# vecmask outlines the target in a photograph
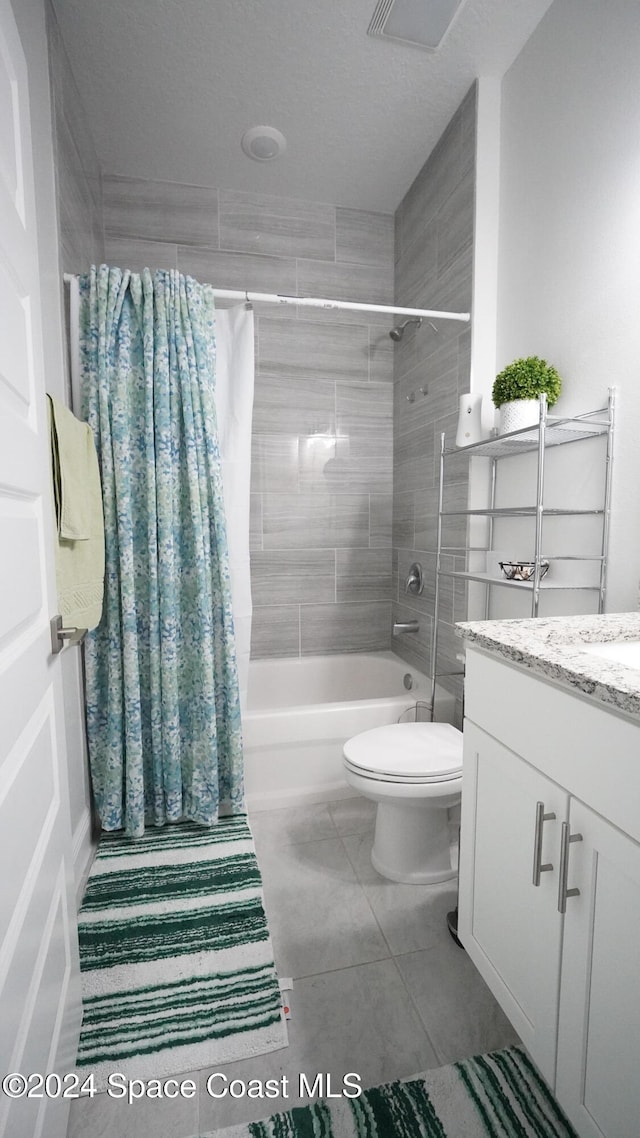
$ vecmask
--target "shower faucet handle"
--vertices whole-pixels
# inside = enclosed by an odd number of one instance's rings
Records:
[[[414,561],[411,565],[405,584],[405,592],[419,595],[423,592],[424,584],[424,572],[420,563]]]

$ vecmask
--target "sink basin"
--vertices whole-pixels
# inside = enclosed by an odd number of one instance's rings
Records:
[[[580,650],[592,655],[629,667],[640,669],[640,640],[633,641],[619,641],[582,645]]]

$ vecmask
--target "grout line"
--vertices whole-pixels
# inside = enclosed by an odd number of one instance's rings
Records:
[[[197,1134],[200,1134],[201,1130],[201,1086],[200,1085],[201,1081],[199,1077],[196,1081],[197,1089],[197,1093],[195,1097],[196,1109],[196,1118],[195,1120],[197,1128]],[[197,1068],[198,1075],[201,1071],[204,1075],[210,1068]],[[202,1082],[206,1085],[206,1079],[203,1079]],[[202,1121],[204,1124],[204,1119]]]
[[[411,991],[400,969],[397,964],[395,957],[392,957],[394,965],[403,987],[415,1012],[429,1044],[440,1065],[443,1062],[440,1054],[433,1041]],[[425,950],[416,950],[420,952]],[[405,956],[410,954],[401,954]]]
[[[261,856],[266,856],[274,850],[293,849],[298,847],[326,841],[336,841],[340,836],[336,829],[335,834],[325,836],[321,838],[316,837],[312,838],[301,839],[276,845],[271,845],[268,850],[264,849],[263,854],[257,856],[259,862]],[[260,811],[254,812],[253,819],[255,820],[260,814],[271,813],[278,813],[282,810],[291,809],[295,809],[292,807],[282,807],[272,811]]]
[[[415,549],[416,547],[416,495],[417,491],[414,489],[412,492],[412,530],[413,544],[412,548]]]
[[[369,960],[343,965],[339,967],[324,969],[323,971],[294,975],[294,982],[301,981],[318,977],[351,970],[389,961],[393,961],[393,956],[380,956]],[[281,972],[276,961],[276,971]]]
[[[343,838],[349,835],[339,835],[339,839],[349,864],[353,870],[355,878],[382,938],[383,942],[386,946],[390,956],[382,959],[393,959],[393,953],[368,896],[363,883],[360,879],[356,867],[349,854]]]

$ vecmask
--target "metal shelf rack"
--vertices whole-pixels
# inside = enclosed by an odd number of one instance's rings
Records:
[[[438,632],[440,609],[440,582],[442,577],[479,582],[485,585],[485,618],[488,619],[491,589],[495,586],[528,591],[531,595],[531,617],[539,616],[540,593],[549,590],[573,590],[598,591],[598,613],[604,612],[608,551],[615,408],[615,389],[610,387],[606,406],[572,417],[549,416],[546,395],[539,396],[539,424],[463,447],[446,447],[444,432],[441,436],[439,477],[437,543],[434,618],[431,652],[431,707],[434,708],[437,671]],[[545,480],[545,453],[550,447],[563,446],[603,436],[606,446],[604,491],[602,508],[593,509],[547,508],[544,502]],[[442,568],[442,553],[490,552],[493,547],[493,520],[507,517],[535,518],[534,574],[531,582],[515,581],[485,573]],[[586,556],[570,553],[548,559],[554,561],[587,561],[599,563],[599,580],[597,585],[557,582],[542,580],[543,550],[543,525],[545,517],[567,517],[571,516],[598,517],[602,518],[601,551],[598,555]],[[486,508],[447,511],[443,508],[446,456],[461,455],[490,459],[490,482],[489,499]],[[536,500],[534,505],[518,507],[495,507],[498,460],[537,451]],[[486,549],[475,546],[443,546],[443,518],[485,517],[489,523]]]

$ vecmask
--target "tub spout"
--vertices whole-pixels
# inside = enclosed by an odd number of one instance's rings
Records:
[[[419,630],[419,624],[417,620],[412,620],[404,622],[394,621],[393,623],[392,634],[396,636],[407,633],[417,633]]]

